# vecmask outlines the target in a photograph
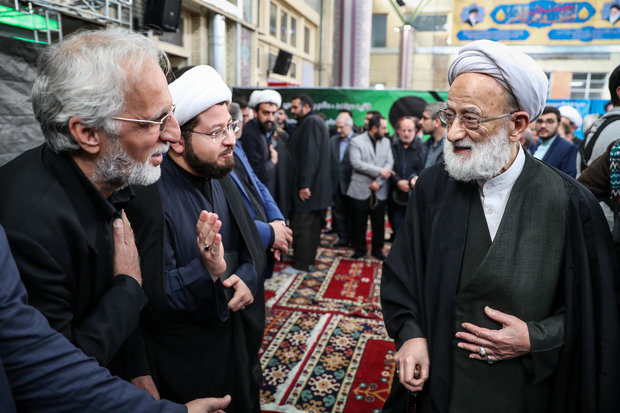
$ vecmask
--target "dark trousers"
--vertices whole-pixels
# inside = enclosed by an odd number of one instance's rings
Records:
[[[320,242],[320,238],[326,210],[318,210],[320,211],[302,212],[293,212],[291,219],[291,228],[293,232],[293,257],[291,265],[295,268],[304,271],[308,271],[310,265],[314,265],[316,253]]]
[[[405,218],[406,206],[400,206],[393,202],[389,202],[387,206],[387,211],[388,217],[394,236],[396,235],[403,223]]]
[[[368,216],[370,215],[371,222],[372,238],[371,246],[372,252],[377,252],[383,249],[385,233],[385,201],[378,201],[377,207],[373,210],[370,209],[370,199],[363,200],[351,199],[351,242],[356,252],[365,254],[367,252],[366,245],[366,233]]]
[[[332,213],[332,227],[336,232],[341,243],[348,243],[350,240],[350,209],[349,211],[350,198],[338,190],[333,196]]]

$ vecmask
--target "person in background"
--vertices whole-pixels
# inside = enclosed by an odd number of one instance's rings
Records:
[[[589,114],[583,117],[583,125],[584,137],[587,136],[590,131],[590,130],[594,124],[602,115],[597,113],[593,113],[595,114]]]
[[[270,193],[274,196],[276,187],[276,165],[278,162],[278,154],[272,143],[276,125],[275,118],[277,110],[281,104],[281,97],[279,93],[273,90],[266,89],[264,90],[256,90],[251,93],[249,104],[253,111],[254,115],[253,119],[244,124],[242,131],[240,140],[252,168],[263,184],[268,188]]]
[[[363,258],[367,254],[366,237],[368,217],[370,216],[372,232],[371,255],[380,260],[384,260],[383,248],[385,240],[385,205],[388,194],[388,179],[395,173],[392,169],[394,161],[390,144],[390,139],[386,138],[387,132],[387,120],[379,114],[369,118],[367,132],[354,137],[349,144],[349,159],[352,170],[351,180],[346,194],[351,200],[351,240],[354,250],[353,259]]]
[[[584,151],[580,155],[578,165],[580,172],[585,169],[582,164],[589,165],[606,151],[610,144],[618,139],[618,130],[620,127],[620,64],[609,74],[608,87],[611,98],[610,102],[612,106],[590,127],[588,133],[584,134],[585,140],[583,147]]]
[[[535,150],[537,146],[537,144],[535,140],[535,138],[530,128],[529,128],[525,131],[524,131],[523,135],[520,139],[520,143],[524,150],[525,150],[531,155]]]
[[[297,124],[297,122],[293,119],[289,119],[286,110],[282,107],[280,107],[277,112],[276,121],[279,128],[286,132],[289,138],[291,136]]]
[[[242,129],[244,125],[248,122],[253,119],[253,113],[247,101],[245,100],[239,100],[237,103],[239,104],[241,111],[242,117],[240,126]]]
[[[424,167],[424,145],[420,139],[416,138],[417,130],[415,126],[417,119],[412,117],[403,117],[397,121],[395,134],[399,141],[392,143],[391,147],[394,161],[393,168],[394,173],[390,178],[390,191],[387,203],[387,210],[390,223],[393,232],[392,239],[398,233],[404,219],[405,213],[409,198],[410,191],[415,185],[419,174]]]
[[[231,176],[239,189],[248,210],[254,220],[267,254],[267,266],[263,276],[266,280],[272,276],[275,260],[281,260],[281,254],[286,254],[292,243],[292,231],[287,226],[283,215],[274,199],[266,187],[256,175],[241,145],[237,144],[234,149],[234,164]],[[229,112],[233,121],[237,121],[241,115],[237,105],[233,102],[229,106]],[[276,130],[274,134],[286,134],[286,132]],[[285,145],[278,142],[278,146]]]
[[[330,138],[331,142],[331,163],[333,200],[331,209],[332,215],[332,227],[338,236],[338,241],[333,245],[336,247],[345,247],[350,245],[351,221],[349,214],[350,208],[350,200],[346,194],[351,177],[351,167],[349,159],[348,148],[351,140],[354,135],[353,128],[353,119],[347,112],[341,112],[336,119],[336,129],[337,133]]]
[[[380,112],[375,110],[371,110],[367,112],[366,113],[364,121],[364,126],[360,129],[359,133],[361,134],[369,129],[368,123],[369,119],[375,116],[381,116]]]
[[[425,155],[424,164],[425,168],[434,165],[434,164],[443,162],[443,140],[446,135],[447,131],[444,125],[439,118],[439,111],[445,109],[446,105],[445,102],[432,102],[427,105],[423,113],[421,121],[422,127],[425,134],[430,134],[430,138],[424,143],[425,147]]]
[[[338,116],[342,114],[346,114],[350,116],[352,120],[354,119],[353,114],[350,110],[346,109],[340,109],[337,116]],[[334,124],[329,130],[330,136],[334,136],[334,135],[338,134],[337,129],[335,122]],[[353,123],[352,130],[354,134],[355,136],[361,132],[359,132],[360,128],[359,127],[355,125],[354,120]]]
[[[536,127],[537,135],[541,142],[536,149],[533,156],[554,167],[574,178],[576,175],[576,165],[578,148],[562,138],[559,139],[559,132],[561,115],[558,109],[551,106],[546,106],[540,116],[536,121]]]
[[[583,119],[580,113],[572,106],[565,105],[558,107],[561,115],[561,124],[566,126],[559,128],[560,136],[573,144],[578,147],[583,141],[583,140],[575,136],[575,132],[582,127],[583,123]]]
[[[293,257],[291,266],[294,271],[313,271],[315,267],[315,260],[327,208],[331,205],[332,193],[330,149],[328,130],[320,116],[313,111],[313,100],[308,96],[302,94],[292,99],[291,106],[291,113],[297,119],[298,124],[291,138],[291,152],[294,166],[293,207],[291,219],[291,228],[294,234],[293,241]]]

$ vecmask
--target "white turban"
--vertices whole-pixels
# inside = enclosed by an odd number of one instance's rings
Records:
[[[573,107],[568,105],[563,106],[559,107],[560,115],[567,118],[579,129],[583,123],[583,119],[579,112]]]
[[[231,91],[217,71],[211,67],[206,65],[200,65],[190,69],[169,85],[169,89],[176,107],[175,116],[181,126],[202,112],[214,105],[224,102],[230,103],[232,96]]]
[[[264,103],[270,103],[274,104],[279,108],[281,105],[282,100],[281,96],[277,91],[269,89],[263,90],[256,90],[252,92],[250,96],[248,105],[252,108],[256,108],[259,104]]]
[[[491,76],[516,98],[519,109],[528,112],[531,121],[540,116],[545,106],[548,87],[548,79],[542,70],[531,57],[520,51],[512,49],[501,43],[487,40],[479,40],[464,46],[450,66],[448,72],[448,80],[450,85],[459,74],[466,73],[479,73]]]

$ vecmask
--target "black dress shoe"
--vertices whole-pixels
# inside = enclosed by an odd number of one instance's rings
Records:
[[[374,251],[376,252],[372,252],[372,256],[381,261],[385,260],[386,257],[385,256],[381,251]]]
[[[350,257],[353,259],[359,259],[365,257],[366,253],[365,252],[361,252],[357,251]]]

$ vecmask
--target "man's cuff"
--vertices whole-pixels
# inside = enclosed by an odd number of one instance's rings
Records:
[[[266,248],[270,248],[272,247],[275,240],[275,233],[273,228],[270,224],[269,226],[270,230],[270,238],[268,243],[268,247]]]
[[[536,384],[549,377],[555,372],[559,361],[560,353],[564,343],[564,333],[563,316],[559,317],[555,316],[556,322],[548,322],[543,325],[541,323],[527,322],[528,332],[530,340],[531,352],[528,357],[524,357],[524,363],[528,371],[531,375],[532,382]]]
[[[138,312],[142,310],[147,303],[148,299],[142,287],[136,279],[126,274],[117,274],[114,278],[112,285],[115,286],[120,286],[131,295],[134,299],[132,300],[138,308]]]
[[[403,326],[399,332],[398,337],[396,343],[399,348],[404,342],[410,339],[415,338],[421,338],[426,337],[422,329],[414,319],[408,319],[403,325]]]

